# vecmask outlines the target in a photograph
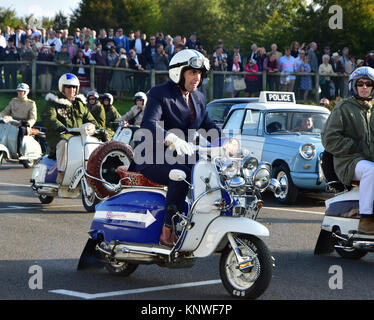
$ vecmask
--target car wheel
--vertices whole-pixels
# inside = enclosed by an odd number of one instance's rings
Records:
[[[296,202],[298,194],[298,188],[294,185],[290,174],[290,170],[288,168],[285,164],[281,164],[281,165],[275,167],[273,171],[273,177],[278,180],[281,186],[282,190],[279,195],[275,198],[280,202],[286,204],[293,204]]]

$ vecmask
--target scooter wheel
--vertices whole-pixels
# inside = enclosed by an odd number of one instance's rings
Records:
[[[133,158],[133,152],[131,147],[121,142],[112,140],[105,143],[101,146],[95,149],[90,156],[87,165],[87,173],[92,176],[106,181],[112,184],[117,184],[120,179],[116,169],[120,166],[124,166],[128,168]],[[115,193],[107,188],[105,184],[100,181],[89,178],[86,179],[95,192],[100,198],[104,198],[108,196],[113,196]]]
[[[236,258],[234,251],[228,243],[221,256],[220,263],[220,275],[224,286],[229,293],[236,298],[241,299],[256,299],[265,292],[270,282],[272,275],[273,263],[272,258],[268,249],[264,242],[260,239],[256,237],[244,234],[235,235],[241,240],[242,244],[238,246],[243,256],[247,256],[252,258],[251,265],[251,269],[245,272],[239,270]]]
[[[42,204],[50,204],[54,199],[54,197],[45,195],[39,195],[39,199]]]
[[[138,264],[129,263],[129,262],[110,261],[105,263],[105,266],[109,273],[113,275],[118,276],[126,277],[133,273],[137,268]]]

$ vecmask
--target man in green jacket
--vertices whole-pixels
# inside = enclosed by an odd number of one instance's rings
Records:
[[[94,126],[100,127],[95,119],[86,106],[86,98],[82,95],[78,95],[80,82],[74,74],[68,73],[61,76],[58,83],[59,91],[57,95],[50,93],[46,96],[47,103],[41,115],[42,121],[47,130],[46,138],[51,150],[50,155],[55,155],[57,160],[58,175],[56,182],[61,183],[67,164],[67,142],[73,135],[64,133],[67,128],[77,128],[86,123],[92,123],[92,130],[95,130]]]
[[[349,81],[349,89],[352,96],[339,102],[334,108],[327,121],[321,136],[323,145],[327,151],[333,155],[334,159],[334,169],[340,181],[346,185],[350,185],[352,181],[360,180],[360,195],[359,204],[360,220],[358,231],[365,234],[374,234],[374,221],[373,212],[374,190],[374,114],[372,111],[372,104],[374,93],[374,69],[367,67],[362,67],[355,70],[351,75]]]
[[[93,90],[88,92],[86,96],[88,101],[87,107],[99,125],[103,128],[105,128],[106,120],[106,116],[104,106],[100,103],[99,98],[99,94],[95,91]]]
[[[102,99],[106,114],[106,129],[108,133],[108,139],[111,140],[115,132],[118,125],[118,124],[113,123],[117,121],[121,118],[121,116],[113,104],[114,99],[112,95],[109,93],[104,93],[102,97]]]

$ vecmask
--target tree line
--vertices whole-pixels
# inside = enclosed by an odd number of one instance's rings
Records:
[[[43,17],[38,20],[33,16],[23,17],[18,17],[14,10],[0,7],[0,26],[3,31],[6,25],[16,28],[18,24],[25,25],[37,22],[43,28],[64,29],[68,28],[72,32],[77,27],[87,27],[98,31],[102,28],[123,28],[126,35],[131,30],[140,30],[148,35],[161,31],[165,34],[186,36],[188,38],[191,32],[197,32],[198,38],[209,53],[213,51],[219,38],[223,40],[227,49],[231,51],[234,45],[240,45],[244,54],[249,52],[252,42],[269,50],[271,44],[276,43],[281,50],[295,40],[301,43],[316,42],[321,50],[325,46],[330,46],[333,51],[338,51],[347,46],[352,54],[363,57],[374,48],[373,44],[374,26],[374,0],[217,0],[81,0],[78,6],[70,15],[66,16],[61,12],[57,12],[54,18]],[[339,6],[342,10],[342,29],[330,29],[329,22],[337,17],[328,10],[333,6]]]

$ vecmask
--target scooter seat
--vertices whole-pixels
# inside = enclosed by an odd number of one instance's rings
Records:
[[[136,186],[157,187],[166,187],[166,186],[158,184],[154,182],[153,182],[140,173],[139,172],[127,171],[129,169],[125,166],[120,166],[117,168],[117,172],[120,177],[120,179],[123,179],[121,183],[124,185]],[[130,179],[125,179],[123,178],[128,178]]]

